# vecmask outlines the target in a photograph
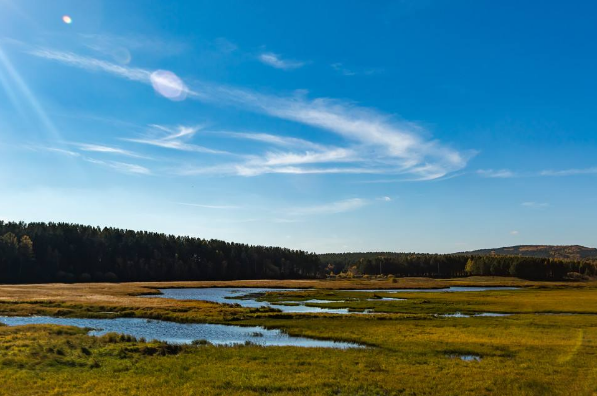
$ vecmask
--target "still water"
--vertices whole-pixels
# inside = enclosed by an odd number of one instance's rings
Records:
[[[347,308],[337,309],[308,306],[304,303],[330,303],[336,301],[330,300],[284,301],[288,303],[299,304],[297,305],[280,305],[273,303],[262,301],[257,301],[259,297],[268,292],[279,292],[305,290],[305,289],[248,288],[179,288],[177,289],[160,289],[162,295],[151,295],[146,297],[153,297],[174,299],[181,300],[201,300],[219,303],[232,304],[236,303],[243,307],[253,308],[266,307],[275,308],[288,313],[327,313],[346,314],[350,313]],[[440,289],[388,289],[350,290],[340,290],[347,292],[390,293],[423,292],[474,292],[487,291],[516,290],[516,287],[451,287]],[[399,301],[403,299],[386,297],[384,298],[372,299],[368,301],[387,301],[394,300]]]
[[[48,324],[72,326],[91,329],[88,335],[99,336],[112,332],[130,335],[148,340],[157,340],[175,344],[189,344],[196,340],[205,340],[216,345],[225,345],[244,344],[248,341],[255,344],[265,346],[287,346],[333,348],[341,349],[358,348],[362,346],[353,343],[329,341],[290,336],[278,330],[270,330],[260,327],[248,327],[227,325],[178,323],[172,322],[134,318],[96,319],[63,318],[40,316],[33,316],[29,317],[0,317],[0,323],[12,326],[35,324]]]
[[[349,314],[348,308],[337,309],[313,307],[304,305],[307,302],[314,302],[328,303],[334,301],[320,300],[315,300],[299,302],[291,301],[284,301],[287,303],[294,303],[300,305],[278,305],[263,301],[257,301],[258,297],[268,292],[298,291],[299,289],[250,288],[186,288],[184,289],[160,289],[162,295],[151,295],[146,297],[157,297],[181,300],[198,300],[229,304],[238,304],[243,307],[252,308],[268,307],[275,308],[288,313],[326,313]]]
[[[406,293],[413,292],[411,293],[426,292],[472,292],[495,291],[501,291],[516,290],[521,289],[518,287],[447,287],[449,288],[427,289],[374,289],[352,290],[341,290],[348,292],[365,292],[388,293]]]

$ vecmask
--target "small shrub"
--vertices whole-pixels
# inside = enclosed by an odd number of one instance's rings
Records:
[[[121,336],[117,333],[115,333],[111,332],[113,333],[108,333],[99,338],[101,339],[100,340],[106,343],[115,343],[119,342],[119,336]]]
[[[566,274],[566,278],[572,280],[586,280],[590,279],[589,277],[578,272],[569,272]]]

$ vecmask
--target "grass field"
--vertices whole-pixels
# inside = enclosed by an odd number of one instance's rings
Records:
[[[80,329],[51,326],[0,327],[0,394],[12,395],[129,394],[174,395],[250,394],[398,395],[597,395],[597,282],[555,283],[530,282],[509,278],[478,278],[435,280],[420,278],[398,279],[395,283],[385,280],[209,282],[149,284],[97,284],[0,286],[0,315],[47,314],[61,316],[96,317],[133,316],[181,321],[225,323],[281,328],[291,334],[364,343],[371,347],[364,349],[342,350],[247,346],[219,347],[210,345],[176,347],[154,342],[142,342],[119,336],[89,337]],[[195,301],[184,301],[139,297],[162,287],[204,287],[208,286],[309,287],[314,290],[268,294],[263,298],[272,301],[292,301],[320,298],[345,301],[326,305],[357,310],[371,309],[379,315],[284,314],[266,309],[259,310]],[[408,299],[404,301],[363,301],[374,294],[337,290],[348,289],[442,287],[459,285],[524,286],[524,290],[457,293],[403,293],[390,295]],[[472,313],[487,312],[516,313],[506,317],[446,318],[435,315],[456,312]],[[481,361],[462,361],[457,355],[481,356]],[[573,315],[539,315],[535,313],[577,313]]]

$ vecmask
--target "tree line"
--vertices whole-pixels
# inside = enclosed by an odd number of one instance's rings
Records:
[[[514,276],[527,279],[558,280],[573,274],[581,276],[597,276],[597,261],[513,256],[450,254],[430,254],[379,252],[326,254],[318,255],[302,251],[276,247],[256,246],[229,242],[106,227],[102,228],[68,223],[32,223],[0,221],[0,283],[83,282],[265,279],[321,278],[327,275],[377,275],[447,277],[479,275]]]
[[[202,280],[220,280],[274,278],[313,278],[320,275],[320,261],[317,255],[303,251],[274,247],[258,246],[149,232],[125,230],[107,227],[103,228],[67,223],[42,223],[6,222],[0,221],[0,283],[135,281]]]
[[[589,276],[597,276],[597,261],[591,260],[571,260],[548,258],[515,256],[448,254],[397,253],[383,252],[369,252],[367,253],[353,253],[321,254],[320,258],[325,272],[329,275],[345,274],[350,275],[390,275],[406,277],[413,276],[436,277],[456,277],[472,275],[493,276],[513,276],[525,279],[546,280],[560,280],[572,275]]]

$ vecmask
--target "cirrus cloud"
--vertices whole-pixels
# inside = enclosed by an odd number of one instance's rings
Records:
[[[284,59],[279,55],[271,52],[267,52],[259,55],[258,57],[259,61],[265,64],[278,69],[287,70],[291,70],[299,68],[305,65],[306,62]]]
[[[463,151],[457,150],[442,142],[428,138],[429,132],[417,123],[399,120],[394,116],[348,101],[329,98],[309,98],[303,93],[291,96],[264,94],[246,89],[197,81],[194,85],[185,83],[188,98],[216,104],[234,106],[273,117],[295,122],[333,134],[344,140],[343,147],[329,147],[311,143],[310,149],[284,152],[268,151],[264,154],[247,156],[243,162],[227,163],[183,169],[184,174],[218,173],[251,176],[268,173],[317,174],[335,173],[403,175],[405,180],[430,180],[442,178],[465,167],[469,159],[476,154],[473,150]],[[151,71],[144,69],[113,64],[109,62],[72,53],[40,48],[28,51],[32,55],[91,71],[102,71],[123,78],[151,85]],[[194,134],[186,130],[168,130],[166,136],[156,137],[124,138],[132,142],[179,150],[216,154],[231,154],[227,151],[195,145],[186,141]],[[286,63],[277,56],[265,57],[273,65],[292,67],[292,63]],[[270,136],[244,135],[249,139],[273,142]],[[274,143],[289,142],[287,138]],[[294,143],[298,143],[300,139],[295,138]]]

